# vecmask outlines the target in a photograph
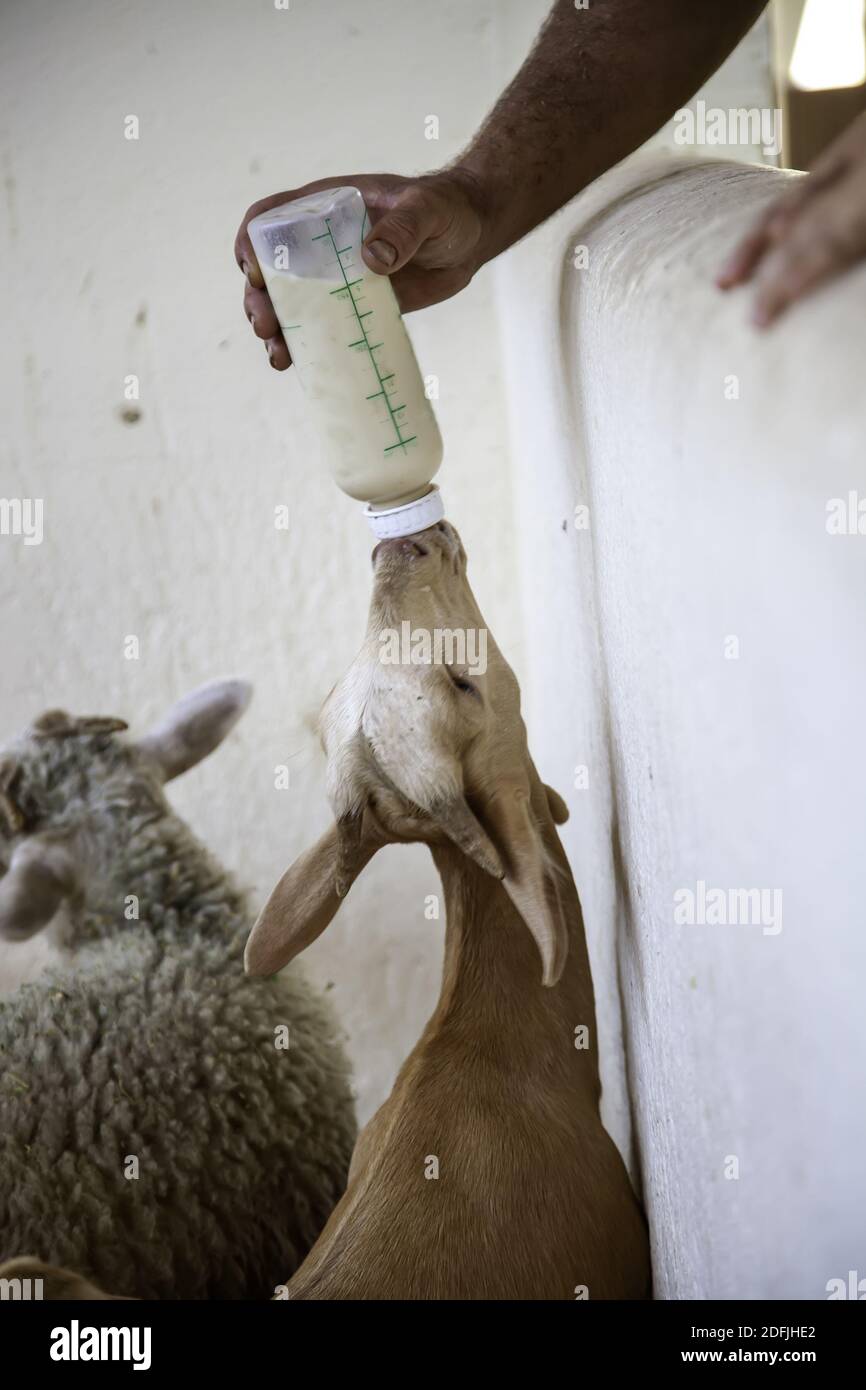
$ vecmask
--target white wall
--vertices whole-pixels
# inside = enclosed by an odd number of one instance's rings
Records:
[[[656,1291],[666,1297],[822,1298],[829,1282],[861,1267],[866,1234],[861,1167],[866,1135],[863,896],[862,797],[866,758],[859,731],[866,687],[863,645],[866,544],[861,534],[828,534],[828,502],[866,491],[862,444],[866,417],[856,352],[866,309],[866,267],[860,266],[762,336],[747,326],[748,293],[722,296],[711,285],[719,256],[777,192],[784,176],[743,166],[699,165],[637,187],[618,170],[574,210],[574,234],[589,245],[591,273],[562,275],[562,327],[572,452],[568,473],[590,506],[593,585],[611,784],[612,868],[622,909],[620,949],[634,1106],[652,1227]],[[760,922],[678,924],[674,895],[700,882],[725,891],[760,887],[781,894]]]
[[[826,536],[826,499],[866,488],[862,467],[863,408],[853,344],[862,336],[865,284],[861,270],[764,339],[747,330],[747,295],[726,300],[712,289],[712,271],[770,191],[759,176],[707,177],[627,195],[669,167],[660,154],[648,169],[633,161],[604,180],[496,265],[501,303],[523,294],[522,337],[504,336],[528,662],[523,674],[535,754],[544,776],[560,787],[577,764],[588,766],[589,790],[572,793],[568,845],[593,935],[596,988],[603,993],[621,977],[629,1052],[619,1079],[608,1050],[607,1121],[619,1138],[627,1132],[624,1074],[627,1067],[652,1235],[656,1293],[662,1297],[823,1298],[828,1280],[861,1270],[865,1235],[861,1156],[864,1151],[862,874],[860,790],[864,774],[857,708],[863,704],[863,538]],[[700,878],[721,887],[782,886],[784,927],[777,938],[746,927],[676,927],[672,893]],[[772,104],[765,32],[759,29],[708,86],[705,99],[720,106]],[[721,642],[728,633],[742,637],[741,661],[724,661]],[[721,383],[730,372],[741,378],[741,400],[725,401]],[[578,503],[590,507],[589,532],[571,525]],[[589,270],[574,269],[573,249],[589,246]],[[724,1177],[729,1156],[739,1159],[739,1179]]]
[[[294,0],[288,13],[242,0],[27,2],[3,8],[2,131],[6,201],[0,244],[6,315],[0,361],[3,425],[0,495],[45,498],[44,545],[0,538],[0,640],[4,654],[0,738],[11,735],[49,704],[124,714],[139,726],[188,688],[218,673],[252,677],[257,697],[229,747],[173,789],[174,801],[260,898],[328,816],[314,722],[318,706],[361,642],[368,598],[371,538],[358,508],[307,462],[311,452],[295,380],[272,372],[242,313],[242,279],[231,256],[236,225],[251,200],[327,173],[382,168],[411,172],[453,156],[502,84],[488,45],[493,3],[406,4],[404,0]],[[480,600],[502,646],[520,662],[523,655],[508,480],[508,436],[492,276],[483,277],[456,301],[410,322],[423,369],[441,378],[438,412],[448,452],[443,477],[450,509],[467,542]],[[333,982],[340,1017],[350,1037],[363,1116],[381,1100],[437,996],[443,925],[424,920],[424,896],[437,886],[426,850],[390,850],[372,866],[309,961],[318,979]],[[122,422],[124,377],[141,376],[140,422]],[[274,506],[286,502],[294,520],[289,535],[274,530]],[[123,139],[123,120],[131,112],[141,119],[140,141]],[[441,117],[439,144],[424,139],[424,120],[432,112]],[[274,791],[274,767],[291,767],[292,790]],[[141,660],[124,660],[125,635],[140,637]]]

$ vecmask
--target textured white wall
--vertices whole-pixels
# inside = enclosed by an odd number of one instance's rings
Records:
[[[861,535],[829,536],[825,526],[828,500],[866,491],[862,452],[866,413],[854,354],[866,307],[866,271],[862,267],[762,337],[747,327],[748,295],[720,296],[710,283],[719,258],[776,190],[781,175],[766,170],[702,165],[672,174],[657,158],[643,174],[633,165],[602,179],[572,211],[567,246],[588,245],[590,269],[576,273],[560,243],[563,376],[549,437],[569,444],[539,452],[547,496],[590,506],[590,530],[561,532],[560,554],[543,570],[549,596],[529,634],[548,719],[538,741],[545,773],[552,775],[570,731],[572,757],[591,768],[571,852],[586,896],[617,920],[631,1090],[653,1238],[656,1292],[663,1297],[822,1298],[828,1281],[861,1267],[866,1229],[861,1159],[866,1139],[863,894],[861,797],[866,761],[858,732],[866,682],[862,641],[866,545]],[[673,895],[701,880],[720,889],[781,889],[781,932],[765,935],[761,925],[677,925]],[[557,525],[550,510],[528,509],[523,543],[552,554]],[[728,638],[739,638],[739,659],[725,657]]]
[[[613,214],[598,235],[609,247],[628,221],[631,247],[616,266],[617,292],[576,308],[568,339],[585,362],[598,360],[584,315],[613,316],[627,286],[640,286],[630,341],[660,332],[669,348],[654,374],[637,375],[617,340],[607,400],[628,385],[632,420],[598,470],[599,580],[616,754],[615,784],[621,793],[623,855],[632,896],[633,930],[624,943],[640,1134],[645,1137],[666,1287],[672,1297],[707,1292],[729,1297],[823,1297],[828,1280],[860,1267],[866,1238],[861,1162],[866,1138],[863,893],[862,801],[866,759],[859,731],[866,681],[862,641],[866,559],[862,536],[827,534],[827,501],[863,491],[866,411],[854,352],[866,311],[866,271],[862,268],[806,304],[763,341],[742,327],[743,297],[725,304],[705,286],[717,251],[777,190],[772,174],[712,170],[691,174],[641,198],[640,208]],[[775,937],[748,927],[671,927],[670,891],[700,878],[720,886],[778,885],[784,895],[783,930]],[[661,213],[680,252],[683,293],[667,297],[664,258],[651,255],[652,225]],[[607,580],[625,534],[636,529],[643,540],[629,551],[628,595]],[[654,478],[636,452],[648,422],[661,445]],[[739,637],[739,661],[720,661],[719,635]],[[740,1182],[722,1180],[726,1154],[740,1157]],[[727,400],[718,385],[733,372],[740,383],[740,399]],[[668,1215],[685,1208],[693,1213],[692,1230],[676,1229]],[[587,410],[604,410],[589,372]]]
[[[252,199],[323,174],[381,168],[411,173],[452,157],[477,124],[503,81],[488,47],[493,3],[423,5],[397,0],[293,0],[288,13],[244,0],[28,2],[4,6],[0,123],[6,194],[0,237],[5,314],[0,375],[4,395],[0,495],[45,498],[45,540],[39,547],[0,537],[1,740],[49,705],[125,714],[139,725],[188,688],[217,674],[238,673],[255,681],[256,699],[229,746],[173,789],[174,802],[260,897],[326,820],[321,757],[313,729],[318,706],[360,643],[368,598],[371,539],[358,507],[308,464],[311,449],[294,380],[271,371],[244,318],[232,244],[239,218]],[[439,416],[448,454],[441,481],[469,549],[479,598],[498,639],[519,665],[523,656],[508,479],[508,440],[492,276],[484,276],[456,301],[409,321],[424,371],[440,376]],[[428,854],[415,849],[387,851],[370,869],[309,961],[318,979],[333,982],[340,1017],[350,1037],[363,1115],[379,1102],[416,1037],[438,990],[443,924],[424,920],[424,895],[437,887]],[[124,424],[123,378],[141,376],[140,421]],[[274,506],[291,508],[290,534],[273,529]],[[291,790],[274,790],[274,767],[289,762]],[[124,116],[140,116],[140,140],[123,139]],[[140,637],[141,660],[124,660],[125,635]],[[439,143],[425,140],[425,116],[440,117]]]
[[[565,836],[589,924],[605,1051],[606,1119],[621,1144],[628,1138],[627,1068],[652,1231],[657,1295],[664,1297],[826,1298],[826,1281],[863,1268],[864,1022],[863,861],[859,797],[864,771],[857,712],[864,693],[862,537],[829,537],[824,528],[826,501],[866,487],[862,464],[863,405],[853,344],[861,337],[866,281],[861,270],[763,339],[747,330],[748,297],[723,298],[711,287],[712,270],[770,191],[766,172],[694,174],[629,200],[628,191],[671,171],[670,159],[658,153],[627,162],[497,264],[499,302],[522,304],[521,334],[504,334],[527,660],[522,675],[534,752],[544,777],[567,792],[573,815]],[[675,926],[672,893],[700,879],[721,887],[782,887],[784,927],[777,938],[750,927]],[[773,106],[766,28],[760,24],[701,94],[710,106]],[[617,973],[624,993],[628,1062],[613,1047]],[[509,61],[524,46],[531,20],[510,10]],[[722,642],[731,633],[742,638],[740,662],[724,661]],[[574,530],[574,508],[590,505],[590,531]],[[723,378],[740,376],[740,400],[724,400]],[[567,789],[578,764],[588,769],[588,790]],[[589,269],[572,266],[574,246],[589,247]],[[739,1180],[723,1176],[728,1155],[739,1158]],[[650,145],[672,147],[670,127]],[[749,159],[760,151],[711,149]]]

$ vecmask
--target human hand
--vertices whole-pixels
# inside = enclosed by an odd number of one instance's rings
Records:
[[[243,307],[256,335],[265,342],[271,366],[282,371],[292,362],[247,232],[248,221],[260,213],[319,189],[349,185],[361,190],[372,222],[361,251],[366,265],[376,273],[390,276],[402,312],[425,307],[449,298],[467,285],[485,259],[483,203],[473,176],[455,168],[412,179],[394,175],[354,175],[319,180],[297,189],[282,192],[256,202],[246,211],[235,241],[235,257],[246,278]]]
[[[866,255],[866,113],[860,115],[823,153],[811,171],[771,205],[725,263],[717,277],[718,286],[725,290],[754,279],[753,322],[761,328],[770,324],[792,303]]]

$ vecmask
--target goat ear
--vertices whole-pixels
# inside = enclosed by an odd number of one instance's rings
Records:
[[[431,817],[448,838],[482,869],[496,879],[502,879],[505,871],[497,849],[470,808],[464,797],[460,794],[448,803],[436,805],[430,811]]]
[[[546,986],[555,985],[562,974],[569,950],[568,917],[568,894],[571,887],[570,876],[564,872],[545,843],[545,818],[553,820],[545,789],[539,785],[535,806],[528,784],[511,784],[499,790],[486,804],[485,811],[505,860],[504,887],[536,941],[542,961],[542,983]],[[550,823],[547,835],[555,838],[555,831]]]
[[[567,822],[570,815],[569,808],[559,793],[549,785],[545,784],[544,790],[550,815],[556,826]]]
[[[338,828],[335,823],[321,837],[317,843],[300,856],[278,881],[254,925],[245,949],[245,970],[248,975],[270,975],[281,969],[322,934],[335,915],[348,888],[372,857],[382,842],[371,835],[356,834],[353,826],[347,839],[347,827]],[[347,853],[351,842],[351,856]]]
[[[136,743],[140,751],[157,764],[166,782],[197,764],[219,746],[248,706],[252,695],[252,686],[247,682],[235,679],[213,681],[196,689],[173,706],[163,720]]]
[[[63,845],[35,837],[23,841],[14,852],[8,870],[0,881],[0,936],[8,940],[26,940],[52,920],[64,899],[72,896],[77,887],[77,877],[72,857]]]

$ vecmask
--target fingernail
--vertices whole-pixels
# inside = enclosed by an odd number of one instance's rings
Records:
[[[382,240],[376,240],[367,244],[367,249],[373,256],[376,259],[386,266],[392,265],[396,259],[397,253],[394,247],[388,243]]]

